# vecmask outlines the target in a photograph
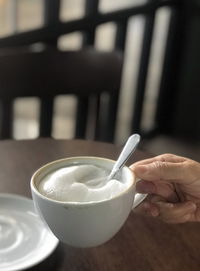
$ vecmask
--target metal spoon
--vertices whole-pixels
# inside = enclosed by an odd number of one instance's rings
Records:
[[[117,160],[114,165],[110,174],[107,179],[107,181],[111,180],[116,174],[123,166],[127,161],[130,157],[131,155],[135,150],[140,141],[140,135],[136,134],[132,134],[128,139]]]
[[[131,155],[135,150],[137,146],[140,141],[140,135],[136,134],[134,134],[130,136],[127,141],[119,156],[112,169],[111,172],[108,177],[101,177],[94,180],[90,180],[86,182],[87,186],[96,188],[101,187],[114,178],[114,177],[117,173],[120,170],[130,157]]]

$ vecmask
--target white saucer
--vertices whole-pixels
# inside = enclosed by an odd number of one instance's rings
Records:
[[[58,240],[50,231],[44,224],[36,213],[34,207],[33,201],[27,198],[20,196],[12,194],[0,194],[0,271],[14,271],[26,269],[31,267],[39,263],[50,255],[54,250],[58,244]]]

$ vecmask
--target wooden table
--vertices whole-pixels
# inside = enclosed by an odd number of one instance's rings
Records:
[[[176,225],[169,225],[162,223],[159,219],[147,218],[132,212],[124,226],[114,238],[105,244],[96,248],[84,249],[73,248],[61,243],[52,255],[47,260],[28,270],[55,271],[126,271],[132,270],[137,271],[185,271],[200,270],[200,223],[192,223]],[[76,140],[65,140],[39,139],[38,140],[16,141],[0,141],[0,192],[13,193],[31,197],[29,185],[31,176],[36,169],[45,163],[53,160],[65,157],[81,155],[92,155],[106,157],[115,159],[120,152],[120,148],[110,144]],[[130,163],[148,156],[138,150]]]

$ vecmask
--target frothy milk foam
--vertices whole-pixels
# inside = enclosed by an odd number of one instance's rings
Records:
[[[54,171],[46,175],[40,182],[38,186],[38,191],[43,195],[47,197],[58,201],[71,202],[95,202],[104,200],[112,198],[116,196],[127,189],[130,185],[130,181],[123,181],[115,179],[105,182],[105,178],[109,175],[109,170],[90,164],[81,164],[77,165],[73,165],[61,168]]]

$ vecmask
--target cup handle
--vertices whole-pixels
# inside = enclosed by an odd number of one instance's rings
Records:
[[[147,196],[149,194],[146,194],[136,193],[134,198],[134,202],[132,208],[133,209],[139,205]],[[137,179],[136,182],[140,181],[140,179]]]

